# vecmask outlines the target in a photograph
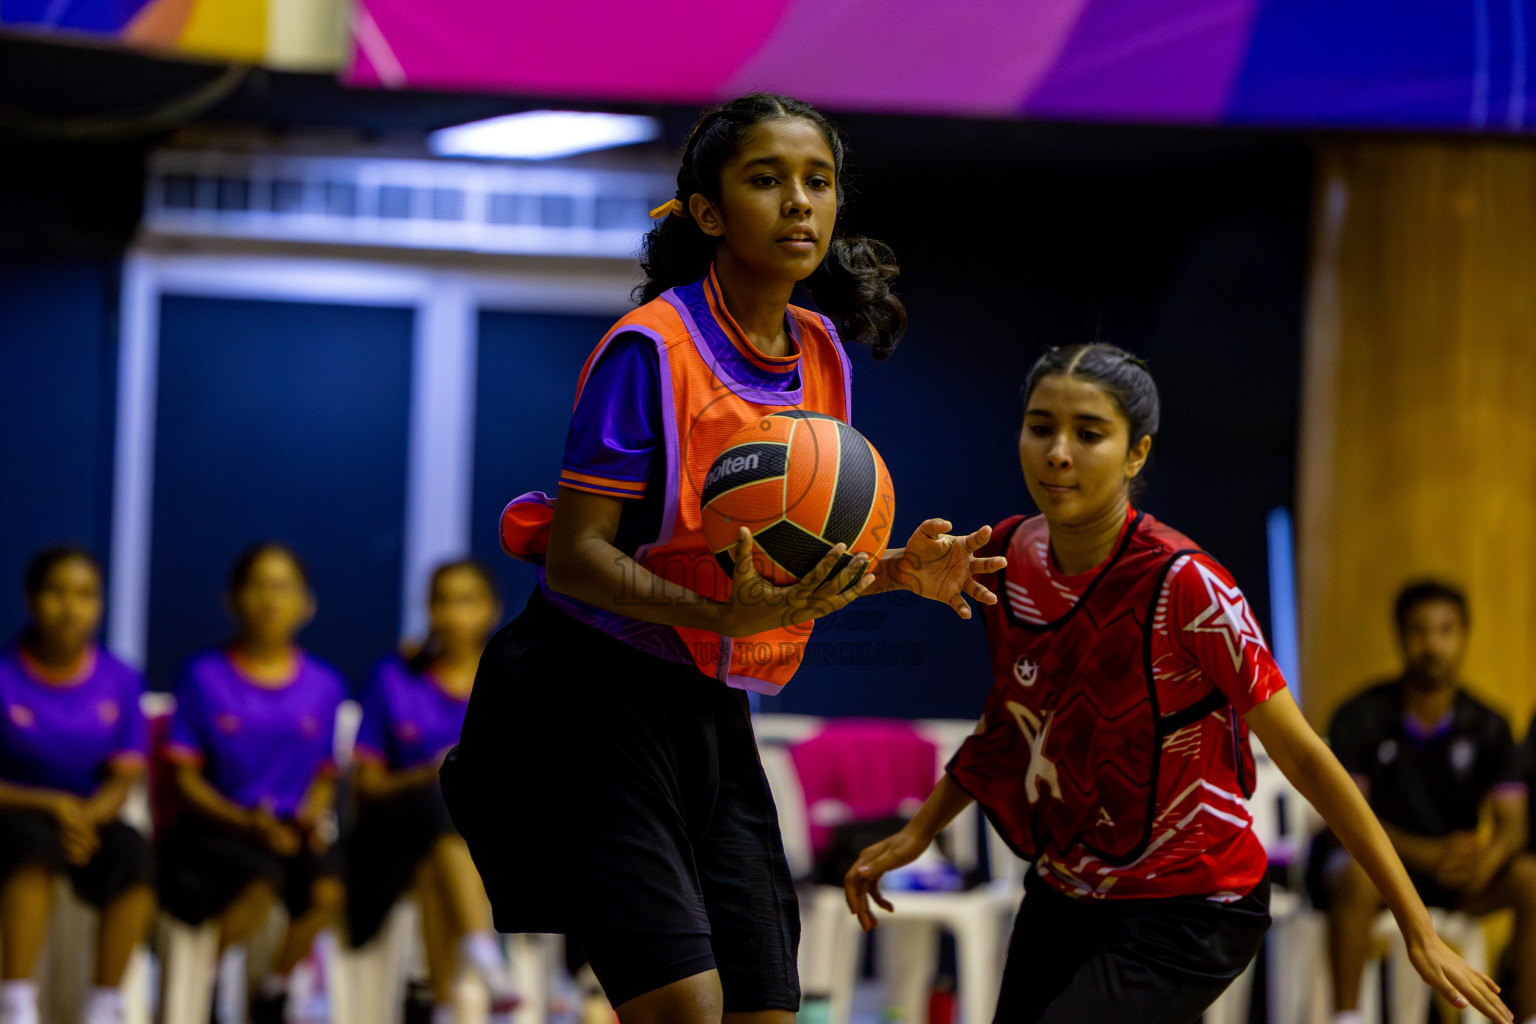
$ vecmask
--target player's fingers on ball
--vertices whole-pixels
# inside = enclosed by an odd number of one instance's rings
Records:
[[[810,590],[814,590],[822,584],[832,573],[839,560],[847,549],[847,544],[839,543],[832,547],[801,581]]]
[[[737,579],[748,579],[755,573],[752,556],[753,539],[751,533],[746,527],[741,527],[733,551],[733,557],[735,562],[733,575]]]
[[[850,586],[866,572],[869,560],[866,554],[860,552],[851,558],[838,571],[835,581],[836,589],[840,591],[846,587]]]

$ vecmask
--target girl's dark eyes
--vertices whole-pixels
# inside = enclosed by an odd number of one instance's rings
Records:
[[[779,179],[771,175],[760,175],[752,179],[753,184],[760,187],[772,187],[779,184]],[[831,181],[822,177],[815,177],[806,182],[810,187],[817,190],[826,190],[833,187]]]
[[[1041,424],[1032,424],[1027,429],[1031,435],[1038,437],[1048,437],[1054,432],[1052,427]],[[1086,443],[1095,443],[1104,438],[1104,433],[1091,430],[1079,430],[1078,437]]]

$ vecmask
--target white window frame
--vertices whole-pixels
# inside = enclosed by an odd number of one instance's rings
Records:
[[[152,544],[160,308],[164,295],[408,308],[414,313],[400,601],[402,636],[422,636],[426,627],[425,590],[433,565],[470,551],[474,453],[478,314],[483,310],[619,316],[628,309],[637,273],[633,260],[510,258],[487,268],[281,253],[163,251],[139,244],[125,258],[122,280],[107,641],[114,653],[142,667],[147,650]]]

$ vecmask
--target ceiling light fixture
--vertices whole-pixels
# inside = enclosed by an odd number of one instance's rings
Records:
[[[649,116],[573,111],[539,110],[491,118],[434,131],[429,135],[429,147],[436,155],[445,156],[543,160],[654,140],[661,136],[661,124]]]

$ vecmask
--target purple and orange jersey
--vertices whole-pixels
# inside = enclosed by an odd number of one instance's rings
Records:
[[[376,667],[365,688],[362,700],[362,716],[356,743],[356,757],[378,761],[394,772],[431,762],[459,740],[468,697],[460,698],[446,691],[428,669],[420,674],[414,674],[400,657],[389,657]]]
[[[258,685],[242,674],[225,651],[208,651],[196,657],[185,667],[176,689],[177,707],[171,723],[167,755],[177,762],[200,766],[205,777],[223,796],[246,808],[265,806],[277,817],[292,817],[317,776],[334,770],[334,740],[336,712],[347,691],[339,672],[305,652],[300,652],[294,679],[278,687]]]
[[[48,680],[17,643],[0,655],[0,778],[15,783],[88,795],[98,788],[114,764],[142,764],[147,758],[147,728],[139,703],[144,687],[140,674],[99,647],[88,653],[85,668],[77,678],[60,682]]]
[[[792,352],[779,358],[758,353],[729,313],[712,269],[704,279],[669,291],[620,319],[593,352],[582,370],[561,479],[564,487],[656,503],[656,522],[633,550],[634,559],[655,574],[707,598],[725,599],[732,585],[703,539],[700,502],[705,476],[724,443],[742,424],[788,409],[806,409],[847,421],[851,403],[849,365],[830,320],[792,305],[785,314]],[[628,618],[549,591],[540,583],[549,599],[579,619],[655,656],[697,665],[701,671],[732,686],[769,694],[778,692],[798,668],[812,626],[808,623],[739,639]],[[548,497],[531,493],[515,500],[503,514],[503,544],[511,554],[537,562],[542,551],[524,544],[547,540]]]
[[[653,456],[663,440],[660,368],[656,346],[645,334],[635,331],[614,332],[594,364],[590,359],[582,380],[569,432],[560,483],[569,487],[622,497],[641,497],[645,492]],[[789,317],[789,328],[797,343],[793,352],[784,357],[767,357],[756,351],[726,310],[713,274],[694,284],[674,291],[694,312],[700,339],[707,348],[709,361],[723,370],[722,383],[786,397],[799,389],[800,352],[795,317]]]

